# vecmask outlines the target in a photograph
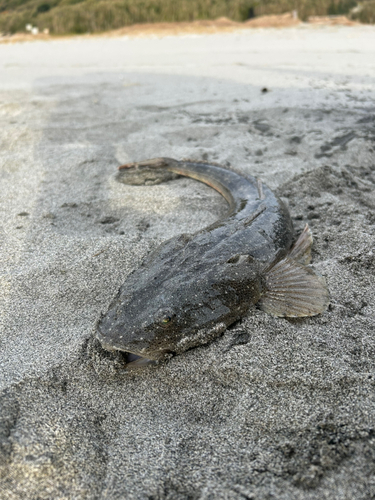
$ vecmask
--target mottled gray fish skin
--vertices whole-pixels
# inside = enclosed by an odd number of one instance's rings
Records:
[[[165,242],[144,260],[141,266],[129,275],[106,312],[97,323],[96,334],[105,349],[125,351],[150,360],[161,360],[212,340],[225,330],[227,326],[244,316],[252,305],[263,302],[265,310],[277,316],[306,316],[321,313],[329,303],[325,283],[308,268],[297,262],[301,252],[297,247],[292,258],[288,258],[293,239],[292,221],[285,205],[270,189],[252,177],[247,178],[233,171],[209,163],[158,158],[120,167],[117,180],[130,184],[155,184],[181,175],[194,178],[211,186],[220,192],[228,201],[229,211],[225,218],[194,234],[182,234]],[[297,301],[306,289],[317,297],[319,304],[314,308],[309,306],[310,298],[306,298],[307,309]],[[304,238],[303,260],[307,261],[306,254],[312,244]],[[295,312],[287,313],[296,296]],[[283,282],[286,267],[287,282]]]

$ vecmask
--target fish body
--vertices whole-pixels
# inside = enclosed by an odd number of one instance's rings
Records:
[[[283,202],[267,187],[252,177],[245,177],[231,170],[207,163],[159,158],[120,167],[119,180],[130,184],[156,183],[181,175],[197,179],[213,187],[225,197],[229,205],[229,212],[224,218],[192,235],[182,234],[165,242],[145,259],[140,267],[131,273],[121,287],[106,313],[97,321],[96,334],[104,348],[124,351],[149,360],[160,360],[172,355],[179,354],[193,347],[210,342],[230,325],[246,314],[251,306],[258,303],[265,311],[278,316],[308,316],[318,314],[328,306],[328,293],[324,281],[305,265],[310,259],[311,234],[307,227],[293,248],[293,227],[289,213]]]

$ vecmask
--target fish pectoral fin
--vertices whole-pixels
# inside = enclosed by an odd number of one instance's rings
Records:
[[[305,228],[289,252],[288,257],[302,264],[309,264],[311,261],[311,249],[313,241],[312,233],[307,223]]]
[[[259,307],[266,312],[274,316],[283,317],[304,317],[317,315],[325,311],[329,303],[329,296],[327,287],[324,278],[318,275],[310,268],[303,265],[288,256],[275,264],[265,275],[265,289],[259,303]]]

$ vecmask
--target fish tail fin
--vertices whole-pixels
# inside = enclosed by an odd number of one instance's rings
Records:
[[[145,160],[138,162],[134,162],[122,165],[118,167],[117,180],[125,184],[136,185],[153,185],[168,181],[177,178],[179,175],[170,169],[178,163],[178,161],[170,158],[152,158],[154,159]]]

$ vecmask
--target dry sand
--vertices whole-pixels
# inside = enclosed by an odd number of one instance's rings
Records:
[[[286,499],[367,499],[375,497],[375,277],[375,160],[375,27],[297,28],[157,39],[97,38],[0,45],[0,165],[1,171],[0,336],[0,496],[2,500],[87,499]],[[105,310],[121,283],[147,252],[169,237],[204,227],[226,212],[226,202],[210,188],[190,179],[179,179],[160,186],[135,187],[120,185],[113,178],[118,163],[161,155],[213,160],[259,177],[287,201],[298,232],[308,220],[314,234],[313,266],[325,276],[331,293],[331,308],[319,317],[302,320],[275,319],[256,309],[214,342],[174,358],[167,364],[131,373],[124,370],[123,357],[104,352],[90,336],[99,313]]]

